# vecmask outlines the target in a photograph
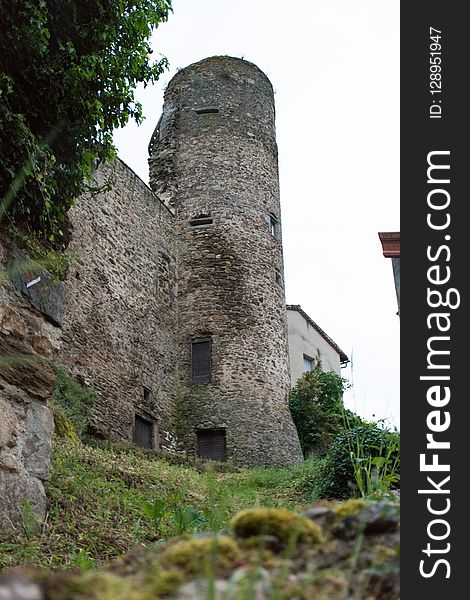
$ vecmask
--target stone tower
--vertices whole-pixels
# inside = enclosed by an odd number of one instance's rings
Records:
[[[153,190],[174,213],[178,238],[178,291],[179,388],[177,393],[178,437],[185,450],[246,465],[293,465],[302,459],[297,433],[288,409],[289,373],[287,330],[284,285],[274,98],[271,82],[254,64],[235,58],[219,56],[205,59],[178,72],[168,85],[162,115],[150,143],[150,183]]]

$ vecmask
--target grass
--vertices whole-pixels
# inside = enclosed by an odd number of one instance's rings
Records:
[[[192,533],[197,530],[222,531],[232,517],[241,510],[258,506],[270,507],[297,508],[311,501],[312,482],[319,471],[320,461],[311,459],[292,469],[225,469],[223,473],[213,470],[210,464],[190,466],[176,465],[149,452],[120,448],[97,448],[69,440],[55,439],[50,480],[46,483],[48,510],[46,522],[37,528],[31,527],[30,516],[26,510],[23,528],[8,540],[0,542],[0,567],[27,564],[49,569],[95,568],[104,562],[119,556],[137,545],[148,545],[169,539],[184,532]]]

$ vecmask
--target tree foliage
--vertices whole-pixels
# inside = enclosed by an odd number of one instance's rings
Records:
[[[312,454],[324,455],[338,433],[344,430],[344,415],[345,411],[342,397],[346,387],[346,380],[341,378],[334,371],[326,372],[322,370],[321,362],[318,362],[312,371],[304,373],[291,392],[289,399],[289,407],[298,432],[301,445],[305,457]],[[349,412],[349,418],[355,420],[359,418]]]
[[[112,140],[113,130],[126,124],[131,117],[139,123],[143,118],[141,105],[135,100],[134,91],[139,81],[145,85],[156,80],[168,64],[163,56],[151,62],[150,36],[158,24],[166,20],[171,9],[171,0],[21,0],[0,0],[0,197],[2,201],[0,220],[6,213],[7,223],[24,233],[34,236],[43,244],[61,245],[63,236],[60,225],[73,201],[84,190],[84,181],[90,177],[96,159],[105,160],[116,155]]]

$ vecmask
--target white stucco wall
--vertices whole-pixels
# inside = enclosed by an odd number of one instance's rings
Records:
[[[291,382],[291,387],[293,387],[304,372],[304,364],[303,360],[305,355],[316,360],[320,359],[323,371],[333,371],[341,376],[340,357],[338,353],[318,332],[298,311],[289,309],[287,310],[288,324],[288,331],[290,362]]]

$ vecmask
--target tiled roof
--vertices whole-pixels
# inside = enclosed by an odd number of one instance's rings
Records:
[[[303,310],[299,305],[286,305],[287,310],[297,311],[330,345],[340,356],[340,363],[348,363],[349,361],[348,357],[330,337],[309,317]]]
[[[379,232],[378,235],[382,244],[383,251],[383,255],[388,258],[394,258],[400,256],[400,232]]]

